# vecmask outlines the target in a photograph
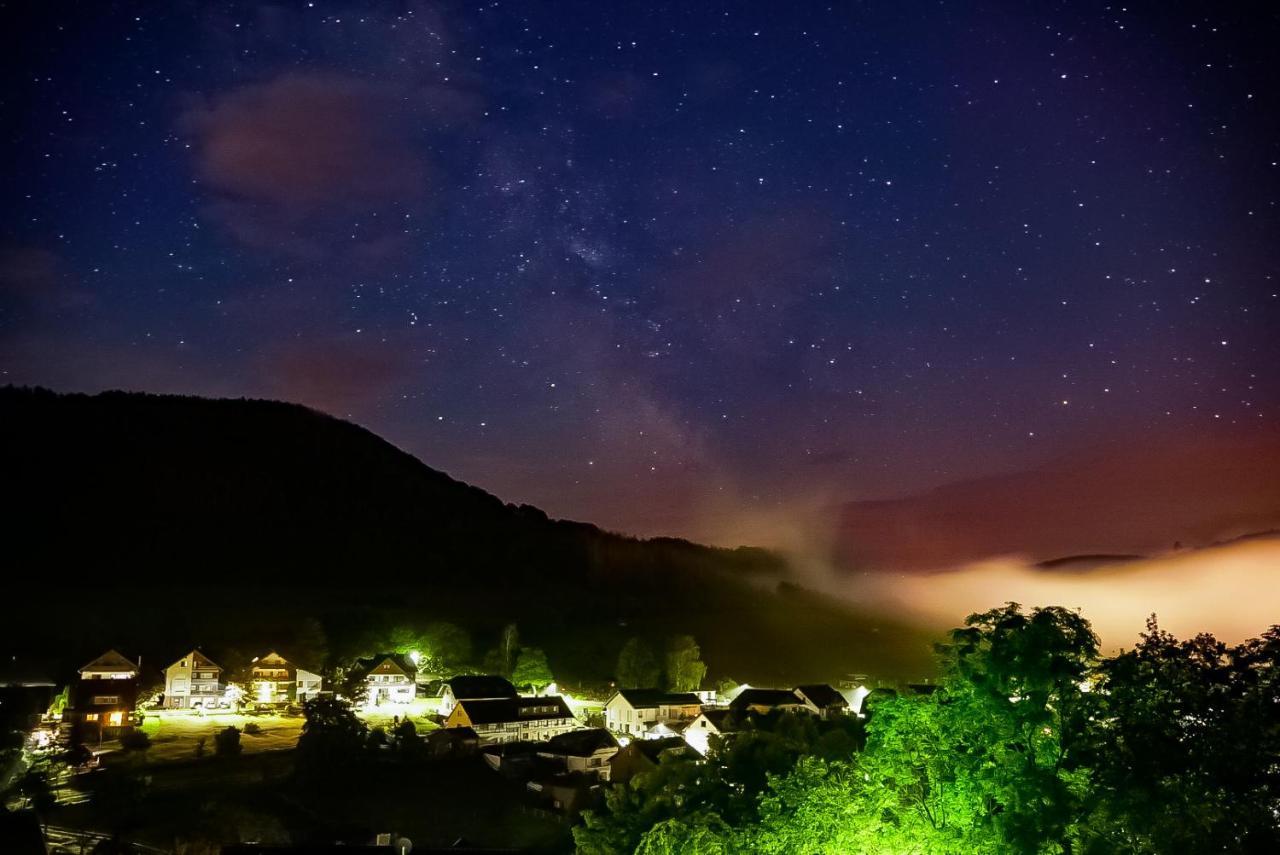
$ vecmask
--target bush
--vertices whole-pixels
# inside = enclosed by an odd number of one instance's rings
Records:
[[[233,726],[229,726],[215,735],[215,755],[221,757],[235,757],[241,753],[240,730]]]
[[[261,726],[255,722],[250,722],[245,724],[243,731],[244,733],[252,735],[257,735],[261,733]]]
[[[119,739],[122,749],[127,752],[132,751],[145,751],[152,745],[149,737],[146,733],[139,729],[132,729],[122,734]]]

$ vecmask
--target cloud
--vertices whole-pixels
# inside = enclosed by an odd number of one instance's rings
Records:
[[[428,200],[430,171],[414,132],[412,119],[440,111],[452,116],[457,109],[437,92],[416,91],[396,84],[381,84],[331,73],[288,73],[268,81],[241,87],[193,107],[183,114],[179,126],[194,139],[197,175],[212,195],[206,211],[243,244],[304,260],[321,261],[336,255],[338,246],[366,261],[393,254],[405,243],[404,215],[419,212]]]
[[[0,301],[2,306],[13,306],[47,312],[54,312],[88,306],[93,302],[92,295],[80,288],[75,276],[64,259],[55,253],[41,248],[28,246],[0,247]]]
[[[892,500],[852,502],[838,509],[839,546],[836,560],[842,567],[878,570],[925,570],[1010,554],[1026,555],[1037,561],[1084,553],[1148,553],[1168,549],[1179,540],[1185,545],[1204,545],[1250,532],[1280,527],[1280,432],[1266,429],[1235,434],[1226,431],[1162,437],[1139,436],[1086,452],[1071,454],[1038,469],[1009,475],[958,482],[926,493]]]
[[[1078,609],[1090,620],[1108,650],[1134,645],[1148,615],[1155,613],[1163,627],[1184,638],[1205,631],[1231,643],[1254,637],[1280,621],[1280,537],[1242,541],[1215,548],[1171,553],[1144,560],[1067,573],[1048,571],[1012,557],[985,561],[926,576],[878,576],[835,584],[835,592],[856,599],[862,606],[871,606],[939,628],[958,626],[966,615],[1013,601],[1029,606],[1056,605]]]

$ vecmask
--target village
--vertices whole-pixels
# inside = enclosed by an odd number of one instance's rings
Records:
[[[441,677],[418,667],[421,657],[414,651],[379,653],[327,675],[268,650],[234,674],[196,648],[161,668],[163,682],[148,690],[142,663],[111,649],[81,667],[44,713],[31,718],[27,755],[70,749],[80,754],[79,773],[144,752],[148,765],[194,761],[228,752],[253,754],[294,749],[305,723],[308,705],[329,698],[348,706],[384,740],[408,729],[423,741],[426,757],[477,760],[494,774],[520,786],[528,805],[569,819],[602,801],[604,790],[655,767],[667,753],[697,758],[708,755],[716,738],[724,739],[757,717],[787,713],[823,720],[863,716],[864,685],[805,684],[788,688],[728,687],[677,692],[654,687],[618,688],[572,695],[551,681],[524,695],[503,675],[475,673]],[[73,802],[83,797],[70,783],[58,798]]]

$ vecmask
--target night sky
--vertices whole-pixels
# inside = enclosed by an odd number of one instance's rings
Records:
[[[631,532],[684,534],[722,541],[769,541],[789,512],[849,500],[908,495],[956,481],[1027,469],[1093,447],[1134,455],[1155,441],[1193,448],[1275,434],[1280,404],[1280,114],[1275,63],[1280,24],[1267,4],[833,3],[315,3],[6,3],[0,9],[4,46],[0,259],[0,381],[74,391],[112,388],[295,400],[361,423],[436,467],[506,498]]]

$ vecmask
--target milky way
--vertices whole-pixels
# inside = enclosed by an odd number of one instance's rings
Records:
[[[1280,26],[1262,4],[905,4],[315,3],[10,4],[0,12],[6,36],[0,270],[0,381],[86,391],[108,388],[291,399],[360,422],[439,468],[509,499],[629,531],[768,541],[768,520],[789,509],[922,491],[949,482],[1040,465],[1066,451],[1157,436],[1210,445],[1221,432],[1272,432],[1280,400],[1279,125],[1273,62]]]

